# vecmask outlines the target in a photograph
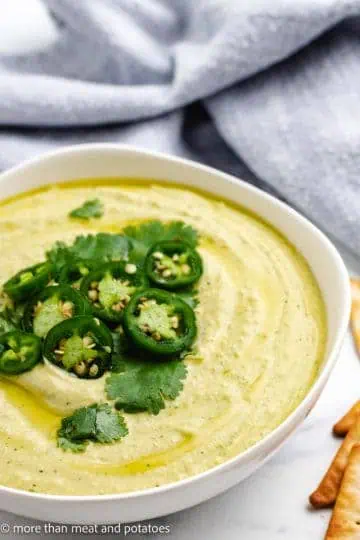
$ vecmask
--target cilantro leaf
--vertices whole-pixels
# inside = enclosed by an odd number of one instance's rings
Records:
[[[83,205],[75,209],[68,214],[72,218],[88,219],[93,218],[100,218],[104,212],[104,208],[102,202],[98,199],[92,199],[94,200],[89,200],[83,203]]]
[[[121,409],[129,413],[143,411],[147,411],[156,415],[165,407],[165,400],[174,400],[183,389],[183,381],[186,377],[187,371],[185,364],[180,360],[175,359],[164,362],[160,362],[156,363],[149,360],[141,361],[137,359],[133,359],[125,355],[117,356],[116,363],[116,368],[118,372],[111,375],[107,378],[105,385],[106,392],[109,399],[116,400],[116,408]]]
[[[95,436],[96,410],[96,404],[95,406],[83,407],[76,410],[71,416],[63,418],[61,424],[61,435],[73,441],[91,438]]]
[[[63,242],[56,242],[51,250],[46,253],[47,258],[53,263],[58,273],[64,265],[71,264],[80,259],[92,259],[101,262],[124,259],[128,255],[129,247],[129,240],[125,237],[119,234],[99,233],[95,235],[78,236],[72,245],[68,245]]]
[[[110,443],[127,435],[128,431],[124,418],[118,413],[113,411],[108,404],[103,404],[98,407],[96,418],[96,440],[101,443]]]
[[[100,443],[111,443],[127,435],[128,431],[123,417],[117,412],[112,409],[108,403],[96,404],[78,409],[70,416],[62,419],[61,426],[57,433],[57,443],[60,448],[77,452],[85,451],[87,445],[90,440]]]
[[[72,245],[68,245],[63,242],[56,242],[52,248],[46,254],[47,257],[54,265],[58,273],[64,265],[71,264],[80,259],[91,259],[101,261],[121,260],[129,256],[130,261],[138,264],[142,264],[150,247],[155,243],[162,241],[183,241],[187,243],[192,247],[196,247],[198,240],[198,236],[197,231],[190,226],[180,221],[165,224],[159,221],[150,221],[137,226],[129,226],[124,229],[125,236],[120,234],[99,233],[95,235],[90,234],[86,236],[82,235],[77,237]]]
[[[59,448],[60,448],[64,450],[69,450],[73,452],[81,452],[85,451],[88,442],[79,440],[80,441],[71,440],[67,438],[58,432],[57,444]]]
[[[63,242],[57,241],[54,245],[50,250],[46,252],[46,256],[49,261],[54,265],[56,273],[60,272],[63,266],[70,264],[76,259],[71,253],[70,248]]]
[[[152,220],[141,224],[137,226],[129,226],[124,229],[124,233],[130,240],[132,248],[130,259],[135,262],[142,262],[151,246],[156,243],[163,241],[180,241],[185,242],[195,249],[198,242],[198,233],[194,228],[180,221],[176,221],[168,223]]]
[[[73,255],[81,259],[94,259],[106,261],[119,260],[127,256],[129,247],[129,242],[124,236],[117,234],[99,233],[95,235],[79,236],[75,239],[74,243],[70,248],[70,250]]]

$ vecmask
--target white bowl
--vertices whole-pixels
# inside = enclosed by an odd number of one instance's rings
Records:
[[[208,499],[230,488],[251,474],[276,452],[287,438],[304,419],[317,401],[334,366],[347,328],[351,301],[348,274],[339,254],[327,237],[308,221],[286,205],[261,191],[230,176],[196,163],[152,152],[114,144],[92,144],[66,148],[27,162],[0,175],[1,199],[43,185],[89,177],[116,177],[160,179],[170,183],[179,183],[201,189],[247,207],[279,229],[298,249],[307,260],[319,284],[326,306],[328,321],[328,340],[325,360],[315,383],[305,398],[292,414],[276,429],[255,445],[234,458],[199,475],[157,488],[124,494],[100,496],[57,496],[33,493],[0,486],[0,508],[17,514],[49,521],[68,523],[101,523],[137,521],[152,518],[185,509]]]

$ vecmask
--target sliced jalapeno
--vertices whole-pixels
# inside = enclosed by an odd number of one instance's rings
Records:
[[[47,334],[44,344],[44,354],[45,358],[60,368],[65,370],[75,375],[80,378],[88,378],[92,379],[99,378],[110,366],[113,342],[111,333],[107,327],[96,318],[85,316],[80,316],[62,322],[53,327]]]
[[[13,323],[12,321],[0,314],[0,335],[7,333],[16,329],[16,327]]]
[[[135,345],[155,355],[169,355],[178,353],[187,348],[193,343],[197,333],[195,314],[191,307],[176,295],[159,289],[147,289],[134,294],[124,312],[124,329]]]
[[[81,281],[85,277],[93,270],[99,265],[95,262],[90,260],[81,260],[65,265],[62,269],[59,276],[59,280],[60,284],[67,284],[71,286],[76,289],[80,289]]]
[[[22,270],[16,274],[5,283],[3,287],[6,294],[16,301],[28,300],[29,297],[34,295],[41,291],[51,280],[53,273],[53,265],[47,261]]]
[[[82,281],[80,290],[88,299],[91,303],[94,315],[103,320],[117,322],[121,321],[123,317],[123,310],[130,300],[131,296],[146,285],[146,280],[142,271],[136,265],[122,261],[106,263],[86,276]]]
[[[152,246],[146,258],[145,265],[145,270],[148,278],[159,287],[171,290],[182,288],[190,285],[198,281],[202,274],[203,269],[202,262],[199,253],[183,242],[161,242]]]
[[[41,341],[37,336],[20,331],[15,330],[1,335],[0,338],[0,372],[10,375],[16,375],[32,369],[39,361],[41,357]]]
[[[80,315],[86,315],[91,313],[91,309],[90,305],[84,297],[78,292],[69,286],[65,285],[61,286],[55,286],[47,287],[27,305],[25,311],[23,319],[23,328],[27,331],[33,332],[40,337],[45,337],[48,332],[52,327],[65,320]]]

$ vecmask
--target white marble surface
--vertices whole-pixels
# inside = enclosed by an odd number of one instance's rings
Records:
[[[339,361],[321,398],[309,417],[297,432],[271,461],[250,478],[228,492],[194,508],[156,520],[152,523],[170,525],[172,540],[217,540],[221,538],[228,540],[303,540],[323,538],[329,517],[329,511],[314,512],[308,509],[307,498],[325,471],[339,443],[331,434],[331,428],[336,419],[359,397],[360,385],[360,363],[354,351],[351,339],[348,335]],[[22,51],[42,45],[53,38],[53,30],[37,0],[13,0],[7,3],[0,19],[0,52]],[[35,525],[36,522],[2,512],[0,512],[0,522],[8,523],[11,530],[15,524]],[[347,257],[348,268],[355,273],[360,273],[360,263]],[[43,535],[50,539],[64,538],[64,534],[45,534],[43,529]],[[21,538],[11,532],[6,536],[0,534],[1,538]],[[34,540],[40,535],[29,533],[26,538]],[[133,540],[139,540],[144,536],[132,535]],[[116,535],[102,535],[103,538],[114,538]],[[79,537],[69,533],[66,538]]]

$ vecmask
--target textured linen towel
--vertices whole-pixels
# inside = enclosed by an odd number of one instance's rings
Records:
[[[360,162],[360,0],[47,0],[46,5],[57,26],[57,38],[43,50],[26,54],[0,55],[0,170],[47,150],[69,144],[96,141],[124,142],[196,159],[243,177],[286,200],[355,252],[360,252],[360,237],[357,233],[360,216],[359,176]]]

